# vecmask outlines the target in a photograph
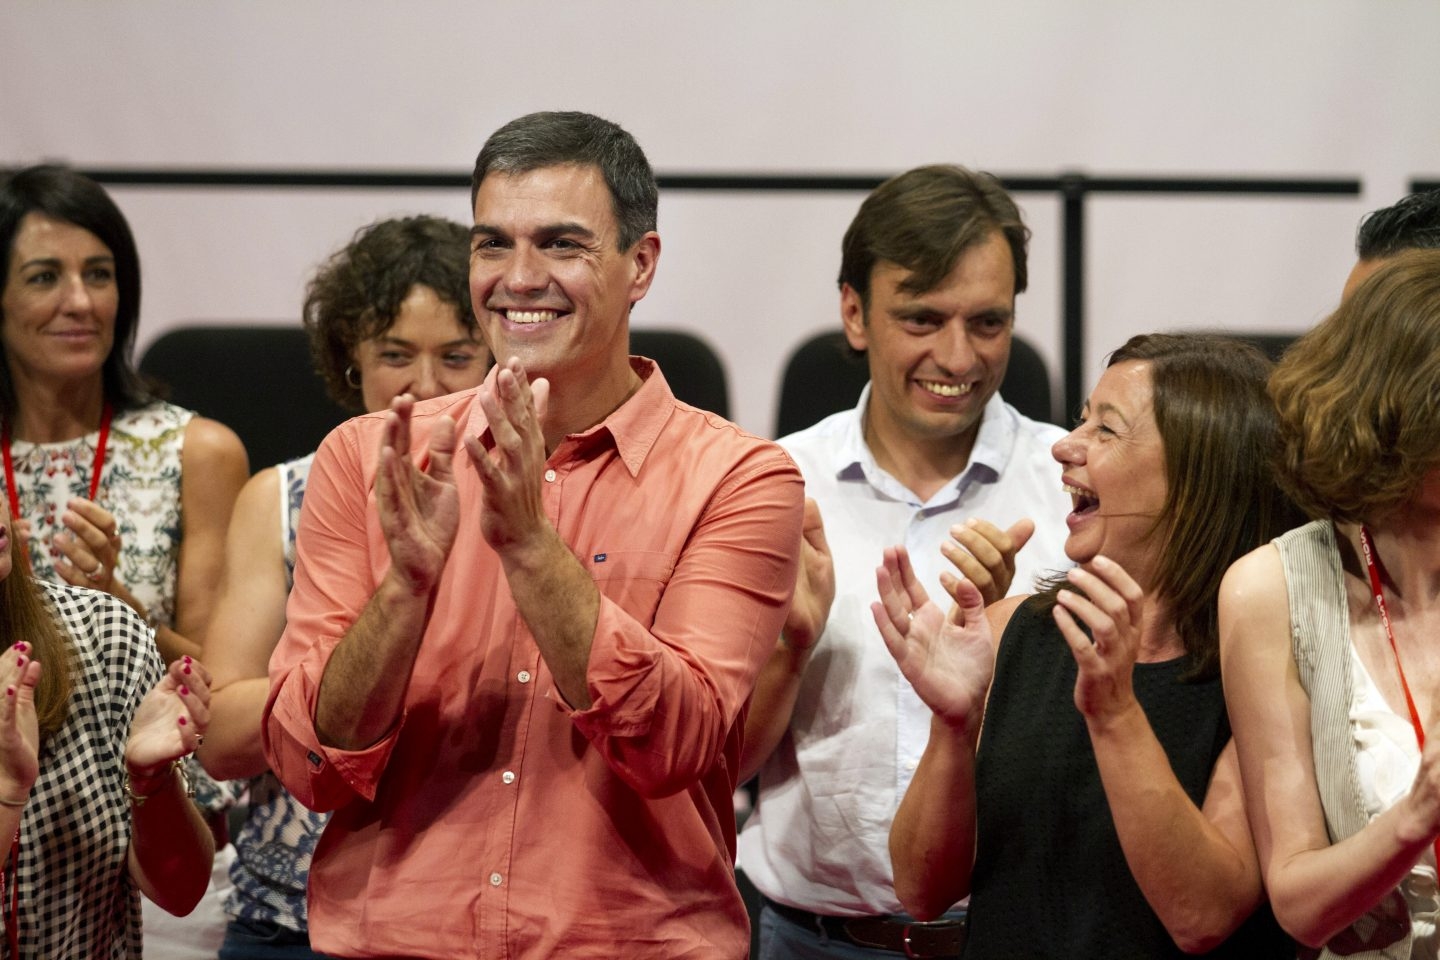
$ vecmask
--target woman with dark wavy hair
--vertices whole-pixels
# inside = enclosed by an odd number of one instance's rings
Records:
[[[1275,371],[1270,387],[1280,415],[1279,479],[1315,520],[1242,558],[1227,575],[1221,595],[1221,650],[1251,824],[1276,916],[1296,939],[1333,957],[1435,957],[1440,946],[1436,859],[1440,838],[1440,737],[1435,728],[1440,687],[1440,250],[1396,254],[1354,289],[1332,315],[1294,344]]]
[[[199,662],[183,656],[165,669],[143,621],[118,599],[95,591],[31,581],[19,541],[0,522],[0,633],[10,645],[0,655],[0,846],[4,851],[0,887],[5,944],[0,953],[10,958],[139,958],[141,892],[175,915],[190,912],[206,890],[213,853],[211,833],[190,799],[180,761],[199,744],[208,723],[208,675]]]
[[[0,434],[8,509],[28,541],[31,567],[38,578],[104,590],[127,603],[156,630],[156,640],[167,663],[184,654],[199,656],[197,638],[203,634],[220,576],[224,535],[233,503],[248,474],[247,456],[237,436],[227,427],[156,399],[147,391],[132,362],[140,302],[140,268],[135,243],[125,218],[101,186],[79,173],[60,166],[36,166],[0,178]]]

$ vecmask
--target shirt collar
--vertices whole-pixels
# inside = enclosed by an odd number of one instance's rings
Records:
[[[642,380],[641,387],[601,422],[580,433],[568,435],[557,450],[563,458],[609,439],[632,477],[636,476],[677,402],[660,369],[652,360],[632,355],[629,359],[632,368]],[[477,387],[472,390],[471,408],[464,427],[465,433],[479,437],[488,444],[489,424],[479,400]]]
[[[1016,415],[1003,400],[997,391],[986,404],[969,461],[964,469],[945,489],[957,492],[971,482],[992,483],[998,480],[1014,449],[1018,430]],[[863,428],[865,415],[872,387],[867,383],[851,416],[846,421],[840,441],[836,446],[833,465],[836,477],[841,480],[861,480],[883,477],[893,483],[893,479],[879,466],[865,441]],[[875,480],[871,480],[872,486],[881,486]]]

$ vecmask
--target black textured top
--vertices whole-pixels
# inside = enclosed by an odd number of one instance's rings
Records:
[[[1085,723],[1073,700],[1077,666],[1049,612],[1032,599],[1015,611],[1000,645],[977,758],[977,852],[973,878],[967,958],[1064,957],[1184,957],[1142,895],[1123,857]],[[1133,685],[1138,699],[1184,790],[1197,805],[1202,804],[1213,766],[1231,736],[1220,681],[1183,682],[1188,664],[1183,660],[1136,664]],[[1264,906],[1213,955],[1255,958],[1294,956],[1295,951]]]

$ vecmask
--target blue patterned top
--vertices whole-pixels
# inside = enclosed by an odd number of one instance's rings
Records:
[[[229,871],[234,888],[226,901],[226,913],[238,919],[268,921],[299,932],[307,929],[306,882],[313,851],[328,817],[301,806],[269,772],[250,781],[250,814],[234,840],[237,856]],[[287,583],[293,583],[296,530],[308,475],[314,454],[278,465],[281,497],[281,528]]]

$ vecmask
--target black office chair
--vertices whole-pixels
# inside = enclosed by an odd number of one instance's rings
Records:
[[[843,330],[818,333],[797,347],[788,360],[783,373],[775,436],[782,437],[812,425],[830,414],[854,407],[868,379],[868,367],[865,358],[853,356],[848,350]],[[1044,361],[1032,345],[1016,334],[1012,339],[1009,364],[1000,391],[1002,397],[1028,418],[1055,423],[1049,373]]]
[[[676,330],[632,328],[630,332],[630,353],[654,359],[677,398],[694,406],[710,411],[728,419],[729,413],[727,378],[723,365],[714,350],[700,338],[692,334]]]
[[[138,363],[141,372],[169,388],[168,400],[231,426],[245,444],[252,472],[313,451],[331,429],[353,414],[333,403],[311,364],[307,335],[300,326],[237,325],[211,325],[176,328],[162,335],[150,345]]]

